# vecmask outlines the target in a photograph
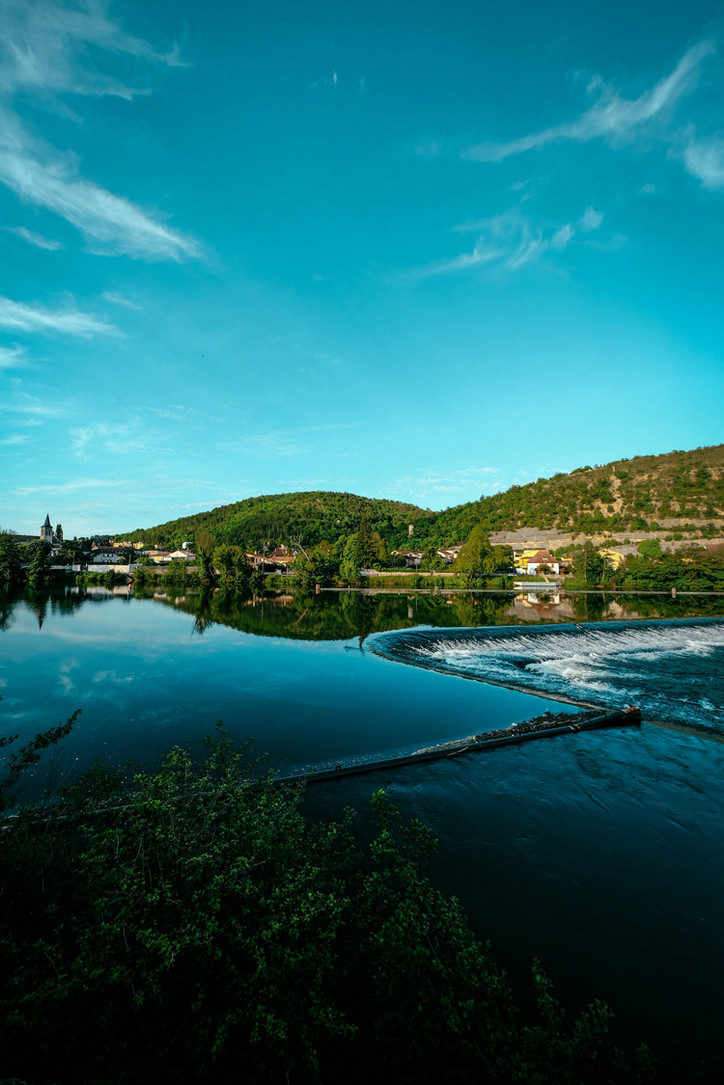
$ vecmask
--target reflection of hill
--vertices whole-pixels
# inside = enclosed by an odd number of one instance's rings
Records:
[[[193,617],[195,632],[201,634],[214,623],[259,636],[314,641],[360,639],[372,633],[427,625],[442,628],[495,626],[566,621],[590,622],[630,618],[676,618],[720,615],[722,598],[699,596],[671,598],[667,595],[625,595],[614,593],[579,593],[561,598],[561,604],[539,607],[526,606],[510,594],[490,595],[463,593],[453,595],[383,594],[367,595],[354,591],[325,593],[318,596],[284,595],[249,596],[223,593],[173,595],[139,591],[135,594],[175,608]],[[85,605],[122,601],[123,605],[132,605],[133,597],[104,592],[67,589],[60,591],[0,593],[0,632],[10,627],[17,607],[31,608],[41,626],[49,614],[68,615]]]
[[[12,622],[15,610],[21,605],[30,608],[35,614],[41,628],[49,613],[65,615],[70,614],[84,605],[91,598],[84,590],[75,588],[34,590],[29,588],[22,588],[6,592],[0,591],[0,631],[9,627]],[[94,602],[105,602],[113,598],[109,592],[92,597]]]
[[[254,635],[306,640],[340,640],[366,636],[373,632],[427,625],[444,627],[477,626],[506,623],[511,598],[505,596],[474,597],[466,594],[449,599],[437,596],[374,595],[369,596],[356,592],[341,592],[312,596],[244,596],[218,593],[204,596],[156,597],[161,601],[196,617],[196,631],[201,633],[211,624],[222,624]]]

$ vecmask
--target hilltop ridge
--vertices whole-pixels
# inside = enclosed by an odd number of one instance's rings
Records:
[[[293,542],[310,547],[324,541],[332,543],[358,529],[364,518],[372,531],[377,531],[390,547],[421,545],[447,545],[466,538],[478,523],[492,533],[535,529],[543,532],[594,535],[627,532],[662,532],[706,539],[724,535],[724,444],[688,450],[616,460],[606,465],[586,466],[537,481],[438,512],[403,502],[370,498],[342,492],[316,491],[260,496],[123,534],[123,538],[178,545],[187,540],[210,544],[231,543],[249,548]]]

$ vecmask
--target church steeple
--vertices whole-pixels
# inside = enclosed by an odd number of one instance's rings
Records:
[[[40,538],[49,542],[52,544],[53,540],[53,528],[49,516],[46,512],[46,518],[40,532]]]

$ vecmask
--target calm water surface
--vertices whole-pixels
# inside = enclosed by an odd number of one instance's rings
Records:
[[[511,604],[384,600],[289,601],[224,609],[219,601],[132,599],[99,594],[6,604],[0,641],[0,732],[28,735],[84,709],[53,770],[61,776],[97,756],[151,760],[176,741],[196,747],[220,718],[236,738],[252,737],[274,766],[285,769],[365,758],[502,726],[559,705],[540,697],[545,691],[595,703],[640,703],[647,721],[640,729],[574,735],[312,788],[307,802],[316,814],[332,814],[348,803],[359,808],[363,830],[370,791],[383,785],[406,813],[421,816],[442,840],[433,871],[437,883],[458,895],[517,982],[535,954],[549,967],[560,994],[573,1004],[600,996],[611,1003],[624,1029],[659,1048],[668,1081],[724,1080],[724,912],[724,621],[691,620],[618,622],[523,627]],[[486,677],[529,687],[534,695],[472,680]],[[438,628],[481,623],[481,629]]]

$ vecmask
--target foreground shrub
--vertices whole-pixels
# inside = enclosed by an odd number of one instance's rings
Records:
[[[300,812],[301,789],[276,786],[271,775],[259,777],[244,751],[237,751],[219,730],[201,768],[181,749],[173,748],[159,772],[121,776],[96,767],[65,792],[50,812],[27,809],[6,820],[0,833],[0,1075],[35,1083],[253,1082],[447,1082],[550,1083],[642,1080],[646,1075],[646,1052],[632,1070],[608,1040],[610,1011],[597,1001],[569,1023],[538,964],[533,973],[539,1011],[536,1021],[523,1021],[504,975],[469,927],[458,903],[439,894],[421,870],[435,843],[420,822],[405,824],[381,791],[372,798],[379,830],[364,851],[351,833],[351,813],[336,823],[311,825]],[[11,763],[6,783],[14,781],[41,747],[29,743]]]

